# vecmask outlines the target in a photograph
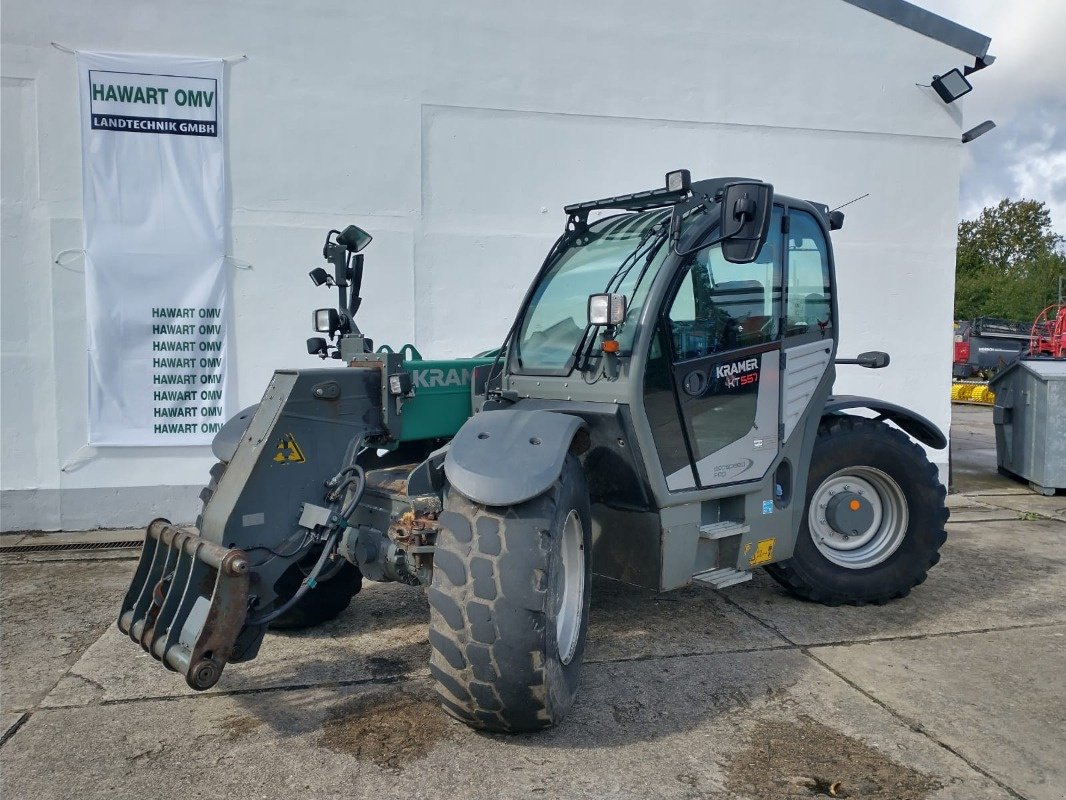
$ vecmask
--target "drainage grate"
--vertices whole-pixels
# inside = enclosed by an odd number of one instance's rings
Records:
[[[74,551],[116,549],[138,548],[142,546],[144,540],[125,540],[123,541],[75,543],[63,543],[16,545],[0,547],[0,554],[25,553],[59,551]]]

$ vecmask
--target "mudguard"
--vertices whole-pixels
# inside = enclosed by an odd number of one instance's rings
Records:
[[[539,410],[501,409],[477,414],[468,420],[452,440],[444,460],[444,469],[448,482],[461,493],[475,502],[492,506],[510,506],[531,499],[547,491],[558,478],[576,432],[586,425],[581,418],[567,414]]]
[[[249,425],[259,406],[257,403],[242,410],[236,415],[226,422],[216,434],[212,442],[213,455],[220,461],[228,464],[237,450],[238,445]]]
[[[828,397],[824,410],[827,414],[851,408],[867,408],[876,412],[882,417],[889,420],[918,441],[934,449],[944,449],[947,445],[947,439],[941,430],[933,423],[924,417],[906,408],[894,404],[868,397],[848,395],[837,395]]]

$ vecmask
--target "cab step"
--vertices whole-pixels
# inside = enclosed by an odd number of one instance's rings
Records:
[[[715,588],[720,589],[747,581],[752,579],[752,571],[740,570],[732,568],[719,568],[697,573],[692,576],[692,580],[709,585]]]
[[[732,521],[724,521],[722,522],[712,523],[701,525],[699,529],[699,534],[701,538],[711,540],[717,540],[743,534],[750,532],[750,526],[746,524]]]

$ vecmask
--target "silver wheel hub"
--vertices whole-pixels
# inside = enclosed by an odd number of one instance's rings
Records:
[[[560,660],[564,664],[569,664],[575,654],[580,636],[581,622],[584,606],[584,587],[585,559],[583,527],[578,511],[572,509],[567,516],[563,527],[560,545],[562,574],[558,583],[560,589],[556,611],[556,637]]]
[[[863,466],[842,469],[826,478],[812,496],[808,514],[808,527],[814,543],[819,552],[833,563],[851,569],[865,569],[881,563],[893,554],[903,542],[909,522],[907,502],[902,490],[893,478],[878,469]]]

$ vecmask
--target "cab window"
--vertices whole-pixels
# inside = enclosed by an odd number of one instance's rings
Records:
[[[752,264],[736,264],[726,261],[719,246],[704,249],[691,256],[678,291],[668,313],[668,321],[675,362],[709,356],[723,351],[765,343],[778,338],[781,300],[782,262],[779,246],[782,210],[775,206],[769,237]]]
[[[785,330],[786,336],[810,336],[814,338],[830,336],[832,331],[831,292],[827,248],[823,232],[813,216],[806,212],[794,210],[790,212],[788,242],[788,269]]]

